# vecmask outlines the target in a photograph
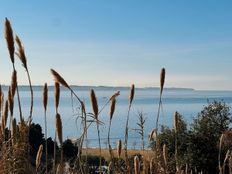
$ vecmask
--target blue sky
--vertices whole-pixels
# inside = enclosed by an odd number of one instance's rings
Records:
[[[54,67],[70,84],[83,85],[95,85],[128,86],[133,83],[137,86],[158,86],[160,69],[165,66],[167,72],[166,87],[188,87],[198,89],[209,89],[232,90],[232,16],[232,1],[226,0],[156,0],[150,1],[130,0],[49,0],[31,1],[27,0],[10,0],[6,1],[0,0],[0,19],[3,25],[5,16],[11,21],[14,31],[23,40],[33,84],[53,83],[49,70]],[[1,27],[0,38],[0,66],[1,72],[0,83],[9,84],[11,73],[11,66],[4,38],[3,27]],[[19,61],[17,61],[18,77],[19,84],[27,84],[26,75]]]

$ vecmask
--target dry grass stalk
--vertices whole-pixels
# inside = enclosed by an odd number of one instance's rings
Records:
[[[6,18],[5,19],[5,37],[7,44],[8,49],[10,56],[11,61],[14,65],[14,53],[15,49],[14,44],[14,39],[13,32],[10,21]]]
[[[47,83],[45,83],[43,90],[43,101],[44,109],[46,112],[47,108],[48,96],[48,90]]]
[[[134,84],[132,84],[130,92],[129,100],[130,106],[134,98],[135,88]]]
[[[90,96],[92,107],[93,112],[96,120],[98,120],[98,106],[96,97],[95,93],[93,89],[91,89]]]
[[[42,153],[43,149],[43,145],[41,144],[39,147],[38,152],[37,150],[36,161],[36,169],[37,171],[39,167],[41,162]]]
[[[111,101],[110,110],[110,119],[111,121],[115,110],[116,100],[114,97]]]
[[[224,136],[224,134],[221,134],[219,145],[219,149],[218,160],[218,165],[220,174],[222,174],[223,171],[221,170],[223,170],[221,164],[221,155],[222,147]]]
[[[55,82],[55,87],[54,85],[55,89],[54,93],[55,97],[55,104],[56,112],[57,112],[59,104],[60,96],[60,86],[58,82]]]
[[[14,99],[15,92],[17,87],[17,74],[16,70],[14,70],[11,77],[11,94]]]
[[[16,143],[16,139],[17,129],[17,125],[15,117],[12,121],[12,125],[11,134],[12,141],[12,145],[15,145]]]
[[[122,145],[121,139],[120,139],[117,144],[117,150],[118,158],[120,158],[121,157]]]
[[[60,75],[61,74],[59,74],[54,70],[52,69],[50,70],[54,78],[55,82],[57,82],[64,86],[65,87],[69,88],[70,89],[69,85],[67,83]]]
[[[154,167],[155,160],[154,156],[150,161],[150,174],[154,174],[155,166]]]
[[[16,54],[19,58],[21,60],[22,64],[25,69],[29,69],[27,67],[27,60],[25,54],[24,48],[21,42],[21,41],[17,35],[16,38],[17,39],[15,39],[18,46],[18,52]]]
[[[167,169],[167,162],[168,154],[168,150],[166,144],[164,144],[163,147],[163,156],[165,167],[165,171]],[[165,172],[165,173],[166,173],[167,172]]]
[[[140,164],[139,159],[137,155],[134,157],[134,166],[135,174],[139,174],[140,172],[140,166],[139,162]]]
[[[62,124],[61,117],[59,113],[57,113],[56,116],[56,129],[57,135],[60,143],[61,145],[63,141],[62,132]]]
[[[163,68],[161,69],[160,78],[160,95],[162,95],[164,85],[165,81],[165,68]]]

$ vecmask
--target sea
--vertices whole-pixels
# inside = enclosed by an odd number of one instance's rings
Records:
[[[111,135],[110,133],[112,147],[116,148],[118,140],[124,141],[124,136],[129,103],[130,88],[126,87],[82,86],[72,86],[72,88],[80,99],[84,101],[87,113],[92,113],[92,109],[90,101],[90,89],[94,89],[97,99],[99,110],[103,109],[99,115],[101,144],[102,148],[107,147],[107,137],[109,122],[109,114],[110,106],[109,104],[105,105],[114,92],[120,91],[120,94],[117,98],[115,110],[112,120]],[[214,100],[226,102],[230,107],[232,103],[232,91],[217,91],[197,90],[185,88],[165,88],[163,92],[159,121],[159,130],[162,125],[172,128],[173,124],[173,116],[175,111],[179,112],[183,117],[184,121],[190,126],[193,120],[206,105]],[[141,148],[141,138],[138,132],[139,127],[137,123],[140,121],[138,115],[142,113],[145,119],[144,128],[145,148],[149,148],[149,143],[148,138],[151,131],[155,126],[158,109],[160,93],[159,88],[136,88],[134,98],[129,115],[129,133],[128,148],[137,149]],[[58,111],[61,115],[63,128],[63,139],[67,139],[78,140],[82,133],[80,106],[77,99],[70,93],[70,91],[62,87],[60,94],[60,101]],[[33,123],[40,124],[44,132],[44,119],[43,96],[43,86],[33,86],[34,97],[33,118]],[[54,88],[50,85],[48,93],[47,121],[48,133],[48,137],[54,138],[55,132],[55,118],[54,93]],[[30,92],[28,86],[19,86],[19,92],[22,108],[23,116],[27,119],[29,115],[30,105]],[[89,125],[87,139],[84,145],[93,148],[98,147],[98,143],[96,123],[92,122],[93,118],[88,115]],[[18,121],[19,119],[17,100],[15,100],[14,116]],[[7,96],[7,86],[2,86],[5,96]]]

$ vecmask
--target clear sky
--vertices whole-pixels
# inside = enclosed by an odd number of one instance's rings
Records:
[[[36,1],[24,0],[0,0],[0,20],[2,24],[0,35],[0,83],[9,84],[11,73],[11,66],[4,38],[3,27],[5,16],[11,21],[14,31],[23,40],[33,84],[53,83],[49,68],[55,68],[70,84],[81,85],[95,85],[128,86],[133,83],[137,86],[158,86],[160,70],[164,66],[167,72],[166,87],[188,87],[198,89],[221,89],[232,90],[232,0],[121,0],[40,0]],[[19,61],[17,61],[18,77],[19,84],[27,84],[26,75]]]

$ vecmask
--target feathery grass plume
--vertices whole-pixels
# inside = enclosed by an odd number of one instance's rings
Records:
[[[16,52],[16,54],[19,58],[21,60],[22,64],[25,69],[29,69],[27,67],[27,60],[25,54],[24,48],[21,42],[21,41],[17,35],[16,36],[15,40],[18,46],[18,52]]]
[[[17,125],[15,117],[12,121],[12,127],[11,132],[12,144],[15,145],[16,143],[16,139]]]
[[[115,110],[116,100],[114,97],[111,101],[110,110],[110,119],[111,121]]]
[[[163,156],[165,168],[165,173],[167,173],[167,166],[168,168],[167,164],[168,152],[168,150],[166,144],[164,144],[163,147]]]
[[[165,68],[163,68],[161,69],[160,78],[160,95],[162,95],[164,85],[165,81]]]
[[[61,118],[59,113],[57,113],[56,116],[56,129],[57,135],[60,143],[61,145],[63,141],[62,132],[62,123]]]
[[[98,120],[98,105],[95,93],[93,89],[91,89],[90,96],[92,107],[93,112],[96,120]]]
[[[61,151],[61,160],[60,165],[61,163],[61,170],[63,174],[63,142],[62,127],[62,122],[61,117],[59,113],[57,113],[56,116],[56,130],[58,138],[60,143]]]
[[[14,53],[15,49],[14,44],[14,39],[13,32],[10,21],[6,18],[5,19],[5,37],[7,44],[8,49],[10,56],[10,58],[13,65],[14,63]]]
[[[42,153],[43,149],[43,145],[41,144],[39,147],[38,152],[37,150],[36,161],[36,169],[37,171],[39,167],[41,162]]]
[[[17,74],[16,70],[13,70],[13,72],[11,78],[11,94],[14,99],[15,92],[17,87]]]
[[[55,96],[55,104],[56,112],[57,112],[59,104],[60,96],[60,86],[58,82],[55,82],[55,87],[54,85],[55,89],[54,93],[55,92],[54,94]]]
[[[121,139],[120,139],[117,144],[117,150],[118,158],[122,157],[121,156],[122,147],[122,143]]]
[[[69,85],[67,83],[60,75],[61,74],[58,74],[55,70],[51,69],[50,70],[54,78],[55,82],[57,82],[64,86],[65,87],[70,89]]]
[[[8,103],[10,111],[10,115],[13,116],[13,114],[14,102],[13,97],[11,91],[12,91],[11,88],[11,86],[9,86],[8,93]]]
[[[222,170],[221,161],[221,155],[222,147],[224,136],[224,134],[221,134],[219,146],[219,150],[218,159],[218,165],[220,174],[222,174]]]
[[[130,92],[129,100],[130,106],[134,98],[135,88],[134,84],[132,84]]]
[[[44,109],[46,112],[47,108],[48,96],[48,90],[47,83],[45,83],[43,90],[43,101]]]
[[[134,157],[134,166],[135,174],[139,174],[140,170],[139,159],[137,155]]]
[[[149,141],[155,141],[157,136],[157,132],[156,129],[154,129],[150,132],[149,137]]]

